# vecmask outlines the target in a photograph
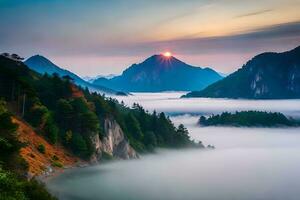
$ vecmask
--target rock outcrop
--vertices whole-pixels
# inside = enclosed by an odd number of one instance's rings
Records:
[[[104,136],[100,141],[99,135],[95,135],[92,139],[96,152],[94,156],[93,155],[91,161],[94,162],[101,159],[103,152],[110,155],[115,158],[124,159],[131,159],[138,158],[138,155],[134,149],[130,146],[129,142],[119,124],[113,119],[105,119],[104,124]]]

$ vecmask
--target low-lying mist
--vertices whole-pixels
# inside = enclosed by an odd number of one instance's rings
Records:
[[[300,118],[300,99],[282,100],[257,100],[235,99],[229,99],[197,98],[179,98],[186,93],[180,92],[167,92],[163,93],[135,93],[131,96],[120,96],[116,98],[121,101],[130,106],[134,103],[138,102],[146,109],[152,112],[154,110],[161,112],[165,112],[171,115],[186,114],[196,114],[207,115],[220,113],[225,111],[232,112],[246,110],[255,110],[264,111],[281,112],[286,115],[296,118]]]
[[[211,144],[217,147],[218,149],[223,148],[269,148],[284,147],[288,148],[293,147],[300,147],[300,128],[288,128],[284,127],[280,128],[256,128],[234,127],[217,127],[213,126],[207,127],[201,127],[197,123],[200,116],[191,115],[187,114],[185,115],[175,116],[169,117],[176,126],[182,123],[188,128],[191,138],[197,141],[202,141],[206,145]]]
[[[179,93],[158,93],[154,94],[140,94],[126,98],[122,97],[125,103],[130,105],[134,102],[138,102],[150,111],[154,110],[177,114],[170,117],[176,126],[183,123],[188,129],[193,140],[201,141],[206,145],[211,144],[216,146],[216,150],[157,150],[156,154],[142,156],[140,160],[119,161],[91,167],[71,170],[51,180],[47,185],[51,191],[63,200],[120,200],[223,200],[298,200],[300,195],[300,172],[300,128],[242,128],[220,127],[200,127],[197,123],[200,114],[245,109],[279,111],[293,117],[300,116],[300,100],[259,101],[214,99],[178,99]]]
[[[287,148],[275,147],[277,148],[235,148],[208,150],[162,151],[155,155],[144,156],[142,159],[134,161],[122,161],[98,166],[90,167],[68,172],[51,181],[48,186],[60,199],[71,200],[77,200],[81,199],[90,200],[120,200],[180,200],[184,199],[191,200],[206,199],[227,200],[237,199],[241,200],[266,199],[274,200],[291,199],[299,199],[300,192],[299,185],[300,149],[295,147]]]

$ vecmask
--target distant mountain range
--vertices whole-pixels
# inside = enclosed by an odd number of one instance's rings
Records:
[[[104,78],[99,78],[94,81],[93,80],[93,84],[103,86],[117,90],[129,92],[148,92],[171,91],[189,91],[203,88],[214,82],[215,82],[223,78],[218,73],[213,70],[209,68],[205,68],[195,67],[187,64],[179,60],[172,56],[167,57],[163,55],[153,55],[141,63],[132,65],[124,71],[123,71],[122,75],[114,77],[110,79]]]
[[[55,73],[62,77],[63,76],[68,76],[72,78],[76,84],[81,86],[83,87],[87,87],[91,90],[97,91],[109,94],[122,94],[118,92],[108,88],[101,86],[92,84],[84,80],[75,74],[56,65],[46,58],[40,55],[36,55],[27,59],[24,63],[31,69],[42,74],[43,74],[47,73],[51,75]]]
[[[281,53],[264,53],[256,56],[245,64],[242,68],[231,74],[225,78],[209,86],[201,91],[191,92],[183,97],[201,97],[224,98],[238,98],[261,99],[273,99],[296,98],[300,98],[300,46],[292,50]]]
[[[110,79],[118,75],[113,74],[110,74],[108,75],[98,75],[94,77],[92,76],[86,76],[82,77],[82,79],[88,82],[93,83],[96,79],[103,78]]]

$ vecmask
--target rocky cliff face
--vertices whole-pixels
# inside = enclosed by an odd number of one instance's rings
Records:
[[[117,122],[113,119],[106,119],[104,123],[104,137],[100,140],[99,136],[95,135],[92,139],[96,152],[94,156],[93,155],[91,161],[93,162],[97,162],[102,156],[103,152],[104,152],[116,158],[123,159],[127,159],[138,158],[138,154],[136,152],[130,145],[128,140],[127,140],[123,131]]]

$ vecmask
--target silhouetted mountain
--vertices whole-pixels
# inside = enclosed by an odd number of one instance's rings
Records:
[[[84,87],[88,87],[90,90],[97,91],[110,94],[116,94],[117,92],[115,91],[102,86],[96,85],[94,85],[84,80],[75,74],[56,65],[46,58],[40,55],[36,55],[29,58],[24,62],[29,68],[42,74],[43,74],[47,73],[51,75],[55,73],[62,77],[64,76],[68,76],[72,78],[76,84],[81,86]]]
[[[198,89],[203,88],[212,83],[221,79],[222,78],[218,73],[213,70],[209,68],[203,68],[191,66],[179,60],[174,57],[166,57],[162,55],[155,55],[150,57],[143,62],[139,64],[134,64],[128,68],[119,76],[110,79],[102,78],[97,79],[92,83],[99,85],[111,88],[117,90],[133,92],[146,92],[171,91],[189,91]]]
[[[256,56],[245,64],[242,68],[223,79],[209,86],[203,90],[198,92],[191,92],[183,97],[203,97],[226,98],[274,99],[295,98],[300,98],[300,46],[290,51],[281,53],[264,53]]]

